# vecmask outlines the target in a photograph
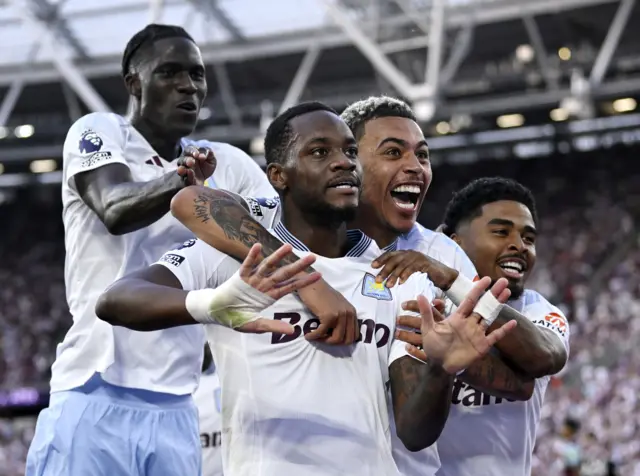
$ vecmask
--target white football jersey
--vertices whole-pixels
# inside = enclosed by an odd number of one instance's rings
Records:
[[[194,394],[194,402],[198,408],[199,418],[200,436],[202,448],[202,476],[223,476],[222,466],[221,443],[222,439],[221,430],[221,392],[219,379],[214,364],[210,368],[202,374],[198,388]]]
[[[65,276],[66,292],[73,323],[64,340],[57,348],[57,356],[52,368],[51,388],[53,392],[67,390],[83,385],[95,372],[100,372],[105,380],[115,385],[176,394],[192,394],[200,377],[202,353],[205,340],[204,331],[199,326],[187,326],[153,332],[138,332],[110,325],[97,319],[94,309],[99,296],[112,282],[124,275],[152,264],[167,250],[191,238],[192,233],[168,213],[150,226],[121,236],[111,235],[96,215],[82,200],[75,187],[74,175],[112,164],[121,164],[129,168],[134,181],[145,182],[160,178],[177,167],[177,161],[161,158],[137,130],[122,116],[109,113],[92,113],[78,120],[69,130],[63,147],[63,174],[62,193],[66,251]],[[260,167],[249,157],[232,145],[182,139],[182,148],[192,145],[211,148],[216,155],[217,165],[213,178],[216,186],[241,194],[275,195]]]
[[[389,289],[375,282],[375,271],[370,264],[382,252],[370,239],[358,231],[349,233],[352,246],[346,257],[338,259],[318,258],[314,266],[333,287],[344,295],[358,310],[362,335],[361,342],[351,346],[334,346],[306,341],[304,336],[320,324],[295,295],[286,296],[264,311],[262,315],[288,321],[295,327],[295,335],[245,334],[215,324],[206,327],[222,388],[223,465],[225,476],[392,476],[400,474],[392,457],[387,399],[388,366],[396,359],[407,355],[403,342],[394,341],[395,321],[403,301],[414,298],[421,293],[431,300],[434,294],[433,285],[425,275],[416,274],[403,285]],[[216,286],[228,279],[239,267],[238,262],[197,240],[193,246],[172,251],[158,263],[171,270],[181,282],[184,289],[199,289]],[[281,240],[292,244],[300,256],[309,251],[279,223],[273,231]]]
[[[536,379],[533,397],[525,402],[509,400],[490,396],[458,380],[454,384],[450,415],[438,443],[441,465],[437,476],[528,476],[531,472],[532,454],[545,393],[550,377]],[[569,324],[563,313],[534,290],[525,290],[519,299],[509,301],[509,305],[520,312],[538,326],[551,331],[558,337],[569,353]]]
[[[418,251],[458,271],[471,280],[477,279],[477,273],[474,265],[457,243],[445,235],[428,229],[417,223],[409,233],[401,237],[397,242],[397,250],[413,250]],[[397,436],[393,419],[393,413],[390,408],[390,417],[392,421],[392,445],[394,458],[399,469],[403,476],[431,476],[435,475],[440,466],[440,459],[438,454],[439,440],[433,445],[418,452],[409,452]],[[440,289],[435,288],[437,298],[445,300],[449,309],[452,305]]]

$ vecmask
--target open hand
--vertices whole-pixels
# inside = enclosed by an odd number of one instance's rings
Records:
[[[490,278],[485,277],[475,283],[473,288],[450,317],[439,322],[435,321],[431,305],[424,296],[419,296],[417,300],[421,316],[422,348],[428,360],[442,366],[445,371],[451,374],[455,374],[465,369],[474,362],[487,354],[493,345],[508,334],[516,325],[516,321],[510,321],[492,332],[486,336],[487,326],[483,318],[472,310],[491,282]],[[500,303],[506,302],[510,295],[507,279],[501,278],[492,287],[490,291]]]

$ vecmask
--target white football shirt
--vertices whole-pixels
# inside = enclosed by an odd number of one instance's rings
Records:
[[[471,261],[457,243],[445,235],[428,229],[416,223],[410,232],[396,241],[398,250],[413,250],[418,251],[458,271],[463,275],[472,280],[477,277],[476,269]],[[390,417],[392,421],[392,445],[394,458],[399,469],[403,476],[434,476],[440,466],[440,459],[438,454],[439,440],[433,445],[423,450],[416,452],[409,452],[397,436],[393,419],[393,413],[390,407]],[[435,288],[437,298],[445,300],[449,309],[452,305],[440,289]]]
[[[120,236],[111,235],[99,219],[82,200],[75,187],[74,175],[112,164],[121,164],[129,168],[134,181],[144,182],[159,178],[177,168],[176,160],[168,161],[160,157],[136,129],[124,117],[111,113],[92,113],[78,120],[69,130],[63,147],[63,174],[62,193],[66,251],[65,274],[66,293],[73,323],[64,340],[57,348],[57,356],[52,368],[51,388],[52,392],[67,390],[83,385],[95,372],[100,372],[106,381],[119,386],[177,394],[191,394],[195,390],[201,371],[202,351],[205,339],[203,330],[197,325],[152,332],[138,332],[119,327],[112,327],[95,316],[96,301],[105,288],[125,274],[152,264],[167,250],[191,238],[192,234],[169,213],[146,228]],[[276,194],[258,165],[248,156],[232,145],[182,139],[182,148],[192,145],[212,148],[217,157],[217,167],[213,176],[214,185],[241,194]]]
[[[221,430],[221,392],[219,379],[213,363],[210,368],[202,374],[198,388],[194,394],[194,402],[198,408],[199,418],[200,436],[202,448],[202,476],[223,476],[222,466],[221,443],[222,439]]]
[[[454,385],[450,415],[438,444],[441,466],[437,476],[528,476],[531,472],[532,455],[545,392],[551,377],[536,378],[533,397],[525,402],[514,402],[490,396],[456,379]],[[525,290],[519,299],[509,301],[509,305],[520,312],[538,326],[553,332],[569,352],[569,325],[563,313],[534,290]]]
[[[393,340],[396,319],[402,302],[421,293],[433,299],[433,285],[425,275],[415,275],[403,285],[391,290],[375,283],[375,271],[370,264],[382,252],[372,240],[358,231],[348,233],[352,245],[346,257],[338,259],[318,258],[314,266],[333,287],[344,295],[357,309],[361,321],[362,341],[352,346],[331,346],[306,341],[303,336],[318,326],[318,320],[310,314],[295,295],[285,296],[261,315],[286,320],[296,327],[293,336],[244,334],[217,325],[206,326],[222,388],[223,463],[225,476],[393,476],[399,474],[391,453],[387,404],[388,366],[396,359],[406,355],[404,344]],[[169,252],[171,259],[163,259],[158,262],[171,270],[188,290],[214,287],[228,279],[239,267],[238,262],[197,240],[193,246]],[[273,231],[278,238],[293,245],[300,256],[309,251],[278,222]]]

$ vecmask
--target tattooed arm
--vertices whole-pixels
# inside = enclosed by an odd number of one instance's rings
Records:
[[[535,379],[527,376],[513,369],[498,356],[490,352],[480,360],[473,364],[463,373],[457,378],[460,380],[489,395],[520,401],[526,401],[530,399],[534,390]]]
[[[409,451],[419,451],[432,445],[439,438],[448,417],[450,404],[452,397],[453,376],[449,375],[438,365],[425,364],[409,356],[404,356],[393,362],[389,368],[390,383],[397,435]]]
[[[244,260],[253,244],[258,243],[262,244],[262,256],[266,257],[281,247],[283,243],[269,232],[250,215],[247,205],[242,199],[229,192],[221,190],[198,186],[190,186],[177,193],[171,203],[171,211],[173,215],[195,234],[198,238],[222,252],[240,261]],[[296,261],[297,257],[292,254],[283,260],[282,265]]]

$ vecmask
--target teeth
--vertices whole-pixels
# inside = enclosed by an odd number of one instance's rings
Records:
[[[405,193],[420,194],[420,187],[416,185],[401,185],[393,189],[394,192],[398,192],[399,193],[403,192]]]
[[[335,188],[340,188],[344,189],[349,188],[353,188],[354,186],[350,184],[340,184],[334,187]]]
[[[416,206],[417,205],[409,202],[404,202],[394,199],[395,204],[400,208],[408,210],[415,210]]]
[[[508,269],[512,269],[518,272],[523,272],[523,268],[524,268],[522,264],[517,262],[505,262],[500,264],[501,267],[504,268]]]

